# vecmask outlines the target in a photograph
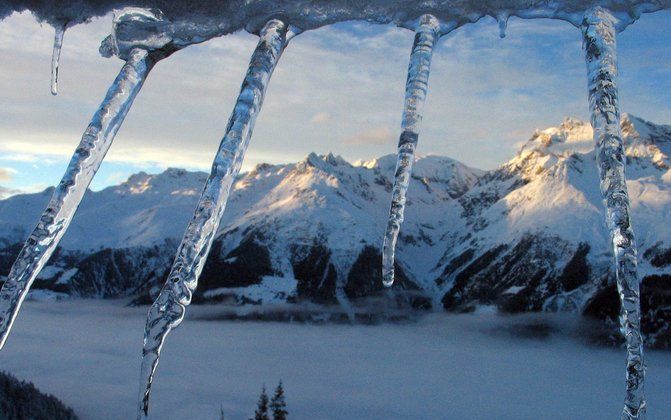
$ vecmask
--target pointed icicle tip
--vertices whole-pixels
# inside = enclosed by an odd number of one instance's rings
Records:
[[[499,28],[499,35],[501,39],[505,38],[506,36],[507,27],[509,16],[508,14],[498,14],[496,18]]]
[[[393,259],[390,264],[389,258],[385,259],[383,255],[382,279],[382,282],[385,287],[389,289],[393,285],[395,280],[395,276],[393,264]]]
[[[58,92],[58,80],[59,62],[62,46],[64,34],[66,29],[67,23],[63,23],[61,24],[55,25],[55,32],[53,49],[51,67],[51,93],[56,96]]]

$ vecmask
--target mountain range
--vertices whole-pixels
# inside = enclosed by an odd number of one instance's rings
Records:
[[[513,313],[540,311],[568,311],[596,317],[614,327],[619,305],[613,272],[612,253],[599,187],[590,123],[567,117],[559,126],[536,131],[511,160],[489,172],[473,168],[449,158],[431,155],[416,158],[397,253],[397,281],[392,292],[383,291],[380,274],[382,237],[386,224],[396,156],[351,163],[337,156],[311,154],[298,163],[277,165],[261,164],[237,180],[193,301],[262,306],[307,304],[319,307],[358,308],[391,296],[397,308],[409,311],[430,309],[457,312],[490,311]],[[192,214],[207,174],[170,168],[161,174],[137,173],[119,185],[87,194],[58,250],[35,282],[33,297],[133,297],[136,303],[148,302],[165,279],[181,236]],[[671,344],[671,226],[663,222],[671,214],[671,126],[658,125],[628,114],[622,120],[633,221],[639,248],[644,332],[648,346],[668,348]],[[15,256],[49,200],[52,188],[37,194],[12,195],[0,201],[0,275],[7,275]]]

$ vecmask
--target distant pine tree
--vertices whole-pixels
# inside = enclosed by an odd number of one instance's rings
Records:
[[[288,413],[286,409],[286,405],[284,391],[281,379],[278,385],[275,390],[275,392],[270,403],[270,407],[272,411],[273,416],[273,420],[286,420]]]
[[[225,418],[223,406],[221,406],[220,409],[220,419],[218,420],[225,420]]]
[[[21,381],[10,374],[4,372],[0,372],[0,420],[15,420],[38,419],[61,420],[77,420],[77,417],[73,411],[56,398],[50,395],[41,393],[32,383]]]
[[[268,409],[268,405],[269,401],[266,390],[264,385],[257,404],[257,410],[256,408],[254,420],[270,420]]]

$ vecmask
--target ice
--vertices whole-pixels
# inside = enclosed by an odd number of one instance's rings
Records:
[[[169,44],[174,43],[174,39],[170,29],[172,23],[166,19],[160,10],[155,9],[151,10],[141,8],[127,7],[115,14],[112,32],[103,42],[100,48],[100,53],[104,56],[108,57],[115,55],[122,59],[127,60],[131,52],[138,47],[151,51],[167,49]]]
[[[620,113],[616,81],[617,73],[615,17],[607,10],[598,7],[585,14],[582,28],[588,75],[589,100],[599,173],[602,193],[607,212],[607,223],[610,230],[614,254],[617,285],[621,301],[621,330],[625,338],[627,357],[625,406],[622,415],[622,419],[641,419],[645,417],[646,405],[644,397],[644,382],[645,366],[643,358],[643,343],[640,328],[640,314],[639,281],[637,270],[637,250],[630,216],[631,211],[625,176],[625,166],[624,149],[620,124]]]
[[[422,16],[418,24],[411,54],[406,85],[405,102],[402,120],[402,133],[399,141],[397,162],[389,217],[383,243],[383,261],[382,265],[383,283],[388,287],[394,283],[394,262],[395,248],[400,228],[403,221],[407,190],[409,185],[422,116],[422,110],[427,94],[431,61],[434,47],[439,38],[440,23],[434,16],[426,14]]]
[[[253,131],[255,121],[261,109],[266,89],[272,74],[289,40],[297,33],[296,29],[274,18],[264,26],[260,33],[260,40],[253,54],[237,100],[205,186],[193,217],[186,230],[167,280],[147,315],[141,372],[138,419],[146,418],[152,382],[166,336],[181,323],[205,262],[224,211],[231,187],[239,171]]]
[[[271,75],[287,43],[296,32],[293,25],[308,30],[343,21],[360,20],[381,24],[391,23],[416,30],[406,86],[406,98],[389,219],[383,245],[383,281],[386,286],[393,284],[395,247],[402,220],[427,89],[432,51],[439,37],[488,15],[498,21],[500,37],[505,37],[508,17],[561,19],[582,28],[588,69],[590,103],[601,183],[615,256],[617,284],[622,303],[621,324],[627,347],[627,392],[622,417],[626,419],[644,418],[646,406],[643,396],[644,365],[640,327],[640,310],[636,247],[630,221],[630,208],[624,174],[624,159],[616,85],[615,34],[634,22],[641,14],[671,8],[671,0],[602,0],[596,9],[592,0],[577,0],[534,2],[527,0],[458,0],[447,2],[423,2],[399,0],[365,0],[353,3],[348,0],[330,0],[319,2],[284,2],[279,12],[275,1],[249,0],[241,3],[213,0],[201,2],[158,2],[166,7],[170,21],[156,9],[125,8],[115,16],[113,33],[101,44],[100,52],[106,56],[115,55],[127,61],[88,128],[46,210],[21,251],[0,293],[0,348],[4,345],[20,307],[32,283],[58,244],[134,99],[155,62],[178,49],[242,29],[261,36],[207,182],[192,220],[185,233],[166,284],[148,313],[144,341],[138,418],[147,417],[151,386],[165,339],[171,330],[181,323],[220,222],[232,183],[239,171]],[[52,62],[52,93],[57,93],[58,62],[65,29],[63,22],[74,25],[123,5],[120,1],[71,0],[56,8],[48,2],[35,2],[30,9],[40,18],[56,26]],[[0,18],[24,6],[0,0]],[[341,287],[336,294],[346,303]],[[150,0],[144,3],[149,8],[154,2]]]
[[[505,38],[506,36],[507,26],[509,17],[507,13],[501,13],[496,16],[496,18],[499,28],[499,34],[500,38]]]
[[[65,22],[64,24],[55,26],[55,32],[51,68],[51,93],[56,96],[58,92],[58,79],[59,63],[63,40],[64,35],[66,27]]]
[[[340,22],[357,20],[380,24],[394,24],[402,27],[414,29],[418,17],[426,13],[436,16],[442,23],[441,33],[445,34],[466,24],[475,22],[486,16],[495,18],[503,25],[500,15],[528,19],[546,18],[564,20],[579,28],[585,11],[596,3],[592,0],[536,1],[526,0],[462,0],[425,2],[402,0],[324,0],[316,2],[289,1],[277,2],[262,0],[249,0],[242,2],[223,2],[219,0],[205,0],[197,2],[170,2],[155,0],[147,0],[140,3],[147,8],[161,8],[171,20],[161,32],[172,35],[174,45],[182,47],[241,30],[257,33],[267,21],[281,14],[284,20],[307,31]],[[19,2],[7,0],[0,0],[0,19],[28,8],[41,20],[54,24],[66,20],[71,27],[127,6],[128,2],[120,0],[63,0],[56,6],[51,2]],[[671,8],[671,0],[601,0],[597,3],[610,10],[617,19],[616,28],[619,32],[636,21],[642,14]]]
[[[154,64],[167,54],[162,52],[152,53],[145,49],[137,47],[130,50],[127,54],[127,61],[109,89],[105,98],[88,125],[61,181],[56,188],[46,209],[19,254],[0,292],[0,348],[4,346],[23,301],[33,282],[54,251],[68,227],[87,189],[111,145],[116,134]],[[135,15],[129,14],[121,14],[120,19],[125,20]]]

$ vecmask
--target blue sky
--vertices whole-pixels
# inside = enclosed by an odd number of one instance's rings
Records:
[[[565,22],[511,19],[506,39],[499,39],[497,24],[488,18],[457,30],[441,40],[435,52],[428,98],[418,153],[446,155],[478,168],[494,168],[514,155],[519,147],[536,129],[558,124],[567,115],[587,119],[586,78],[579,31]],[[280,163],[300,160],[311,152],[339,154],[349,160],[370,159],[394,152],[399,131],[408,56],[414,35],[406,29],[353,22],[340,24],[302,34],[293,40],[274,75],[243,169],[248,169],[261,162]],[[104,59],[98,55],[97,48],[112,26],[110,16],[70,29],[66,34],[60,70],[60,94],[53,98],[49,90],[50,59],[53,28],[39,25],[30,14],[15,14],[0,23],[0,186],[32,192],[58,182],[90,118],[122,63],[117,59]],[[241,32],[187,48],[160,63],[147,81],[93,184],[94,190],[118,183],[137,171],[158,172],[170,166],[207,171],[221,137],[257,38]],[[647,15],[619,35],[621,109],[658,123],[671,124],[671,11]]]

